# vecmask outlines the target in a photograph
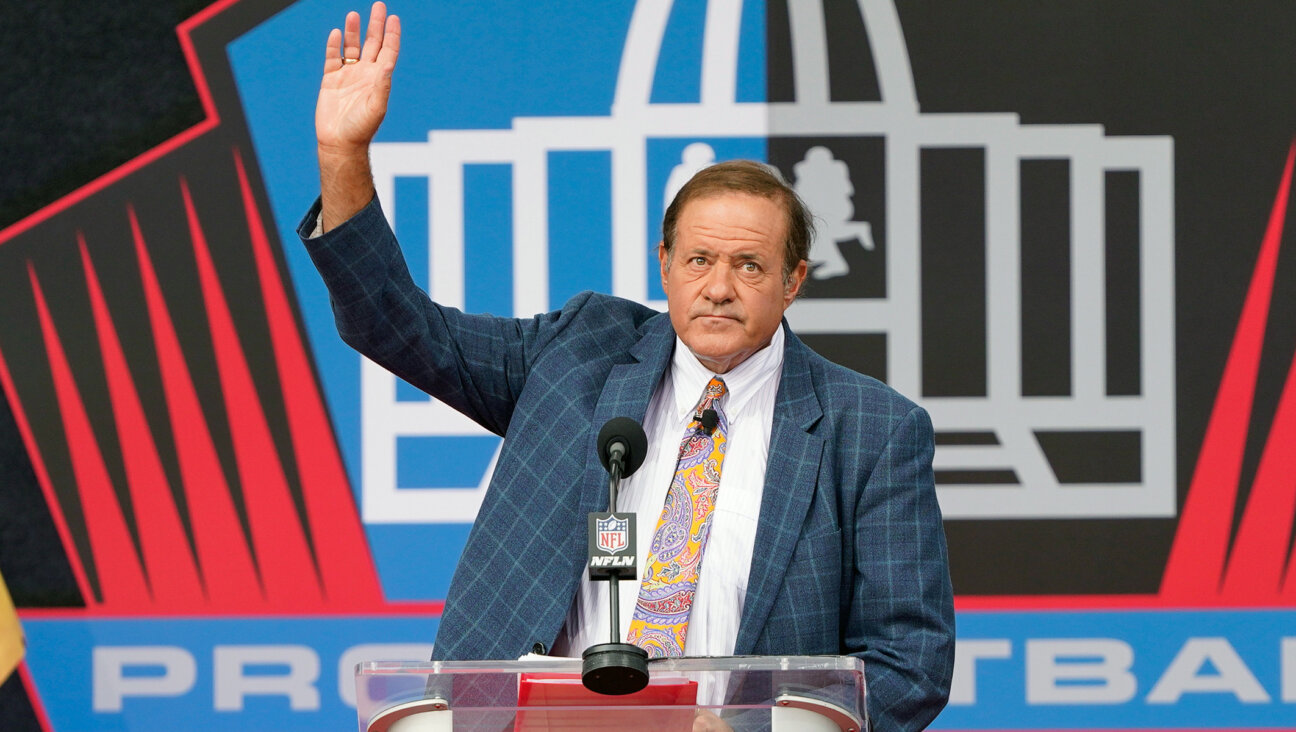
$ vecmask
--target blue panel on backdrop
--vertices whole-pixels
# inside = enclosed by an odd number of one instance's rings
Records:
[[[548,214],[549,244],[549,285],[550,307],[557,310],[572,296],[584,290],[610,292],[612,287],[611,253],[612,247],[611,154],[605,151],[557,151],[548,156],[549,209]]]
[[[393,524],[371,525],[368,531],[371,552],[379,569],[384,596],[389,601],[429,601],[444,599],[471,526],[463,523],[440,524]]]
[[[402,246],[402,252],[412,278],[416,285],[426,292],[429,286],[428,276],[429,272],[429,220],[428,203],[429,187],[428,178],[421,176],[396,176],[394,181],[395,211],[388,214],[394,216],[394,230]]]
[[[474,485],[480,479],[498,449],[501,439],[493,435],[448,437],[406,436],[397,438],[397,488],[455,488]]]
[[[672,5],[666,33],[659,54],[651,97],[652,103],[696,103],[700,101],[703,67],[704,33],[707,4],[704,0],[676,0]],[[742,3],[737,61],[736,102],[762,102],[767,99],[766,78],[766,3],[762,0],[747,0]]]
[[[702,67],[704,19],[707,7],[707,0],[675,0],[672,4],[666,32],[660,49],[651,97],[652,103],[696,103],[700,101]]]
[[[507,165],[465,165],[463,176],[466,299],[465,311],[476,313],[489,313],[505,317],[513,315],[513,251],[512,246],[513,218],[512,171]]]
[[[736,101],[749,103],[767,101],[766,3],[762,0],[745,0],[742,5],[742,14],[738,53],[738,65],[736,85]]]

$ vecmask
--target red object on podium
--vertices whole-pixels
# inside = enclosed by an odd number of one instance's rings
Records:
[[[558,732],[615,729],[627,732],[687,732],[692,729],[697,703],[698,683],[684,678],[652,678],[643,690],[629,694],[612,696],[595,693],[585,688],[579,674],[553,673],[523,673],[519,681],[519,713],[515,730],[530,732]],[[617,714],[616,707],[634,707]],[[649,711],[643,707],[661,707]],[[545,707],[561,707],[552,710]]]

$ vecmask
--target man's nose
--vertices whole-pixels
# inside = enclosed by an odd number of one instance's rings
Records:
[[[712,302],[727,302],[733,298],[733,273],[730,267],[722,263],[718,263],[708,271],[704,291],[705,296]]]

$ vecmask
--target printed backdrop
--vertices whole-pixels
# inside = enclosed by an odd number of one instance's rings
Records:
[[[406,30],[389,113],[372,151],[377,188],[418,282],[441,302],[512,317],[545,311],[590,288],[665,307],[653,253],[663,207],[687,175],[713,160],[751,156],[776,166],[820,217],[808,292],[788,314],[794,330],[825,356],[887,381],[930,409],[937,431],[936,471],[960,616],[954,689],[937,729],[1267,729],[1296,727],[1296,370],[1296,261],[1288,218],[1296,121],[1296,7],[1289,2],[758,0],[527,2],[394,3]],[[352,5],[336,0],[47,3],[31,19],[30,47],[8,60],[0,135],[7,163],[0,178],[0,564],[28,637],[25,663],[0,689],[0,728],[17,730],[164,729],[314,730],[355,725],[352,667],[360,658],[426,658],[456,560],[492,469],[500,440],[357,356],[336,337],[325,292],[292,231],[317,192],[312,121],[324,39]]]

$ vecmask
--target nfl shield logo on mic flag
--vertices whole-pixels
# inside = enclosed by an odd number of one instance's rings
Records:
[[[611,515],[607,518],[598,520],[597,525],[596,547],[604,552],[613,553],[619,552],[628,546],[628,520]]]
[[[596,580],[617,577],[629,578],[637,575],[637,564],[635,534],[635,517],[633,513],[619,516],[608,511],[588,514],[588,565],[590,578]]]

